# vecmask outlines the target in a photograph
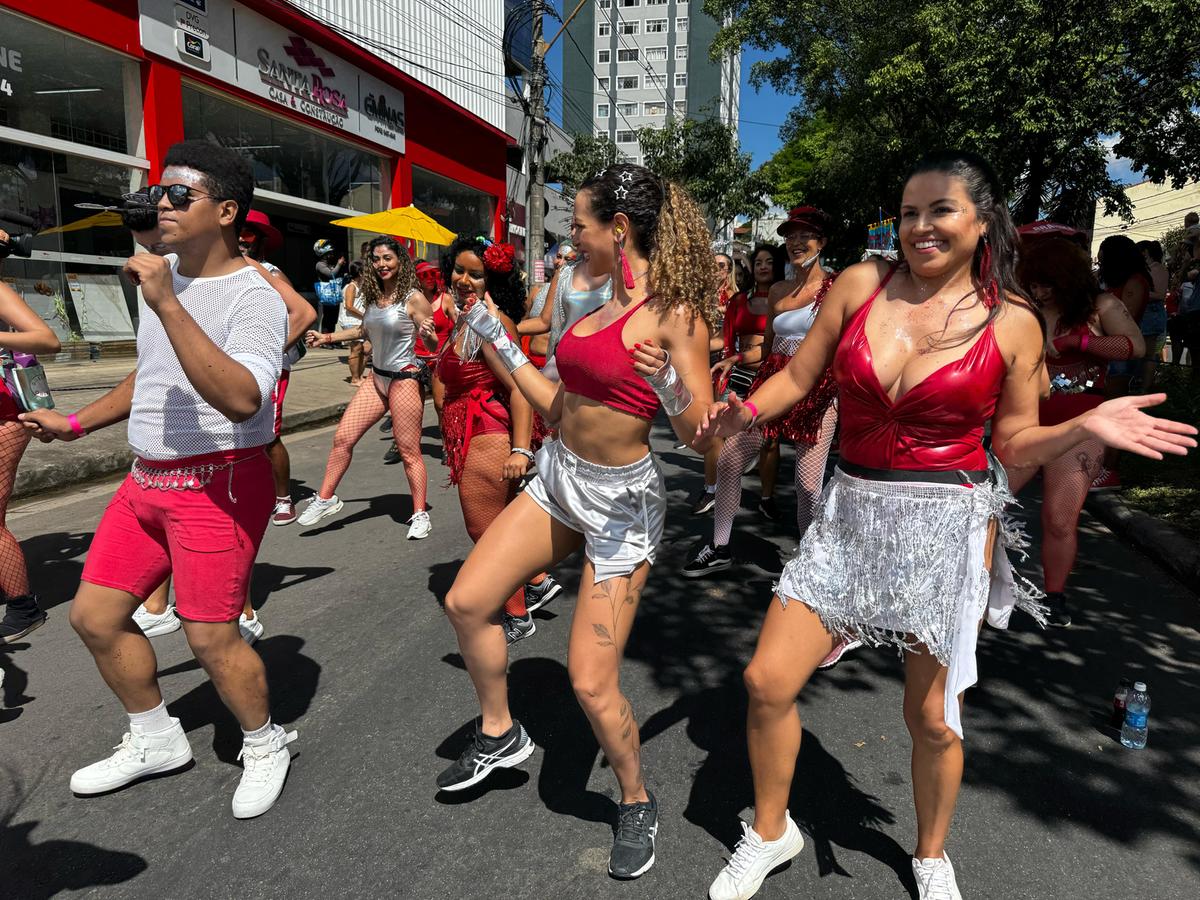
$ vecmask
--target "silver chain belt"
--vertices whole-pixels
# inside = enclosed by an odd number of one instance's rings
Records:
[[[201,490],[209,485],[217,473],[227,470],[229,479],[227,491],[231,502],[238,502],[232,491],[233,467],[239,460],[215,464],[208,464],[165,469],[141,465],[141,459],[135,458],[131,468],[131,477],[138,486],[144,489],[171,490]]]

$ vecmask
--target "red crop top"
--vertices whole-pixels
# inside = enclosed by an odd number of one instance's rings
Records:
[[[893,268],[865,304],[852,317],[838,345],[832,369],[840,390],[840,455],[849,462],[870,468],[931,471],[982,470],[988,467],[982,441],[985,422],[993,415],[1007,368],[994,336],[993,324],[989,323],[961,359],[946,363],[893,402],[879,382],[864,325],[874,301],[895,272]]]
[[[766,328],[767,314],[755,315],[750,308],[750,299],[746,293],[737,293],[726,306],[723,328],[724,351],[727,356],[735,353],[737,338],[744,335],[764,335]],[[765,296],[755,292],[754,296]]]
[[[579,337],[574,330],[596,312],[586,316],[566,331],[555,350],[555,358],[561,381],[566,391],[597,401],[612,409],[648,420],[653,420],[659,406],[659,400],[646,380],[639,375],[630,362],[629,350],[623,342],[623,329],[630,316],[648,301],[644,300],[633,306],[619,319],[591,335]]]

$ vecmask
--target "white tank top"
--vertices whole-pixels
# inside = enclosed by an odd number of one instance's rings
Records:
[[[815,303],[811,303],[803,307],[786,311],[777,315],[773,321],[772,326],[776,341],[798,342],[804,339],[811,329],[816,319],[817,311]]]
[[[363,326],[372,345],[373,365],[381,370],[399,372],[409,368],[419,367],[421,363],[415,352],[416,328],[406,309],[407,301],[400,301],[386,307],[370,304],[364,313]]]

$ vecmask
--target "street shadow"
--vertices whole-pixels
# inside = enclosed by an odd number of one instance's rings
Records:
[[[449,561],[432,563],[429,567],[428,589],[440,607],[444,609],[445,603],[445,598],[465,560],[461,558]]]
[[[306,641],[293,635],[276,635],[259,641],[255,645],[265,664],[270,692],[270,711],[272,722],[281,725],[290,725],[306,713],[316,693],[320,679],[321,665],[301,651]],[[211,724],[215,728],[212,746],[217,758],[234,765],[242,744],[242,731],[237,721],[222,703],[212,682],[207,681],[167,705],[171,715],[177,717],[186,732],[192,732]],[[174,674],[198,666],[194,660],[163,671],[160,675]]]
[[[34,536],[20,542],[28,569],[31,590],[38,596],[41,607],[48,610],[72,600],[77,591],[84,564],[84,558],[95,532],[54,532]]]
[[[0,724],[11,722],[22,715],[24,706],[36,699],[26,693],[29,683],[28,674],[13,662],[11,652],[28,649],[29,643],[0,644],[0,673],[3,677],[3,683],[0,687]]]
[[[333,573],[336,569],[326,566],[290,567],[261,562],[256,562],[253,568],[250,593],[253,607],[257,610],[263,608],[273,596],[277,592],[291,588]]]
[[[378,517],[387,517],[397,524],[406,524],[413,514],[413,505],[411,496],[407,494],[385,494],[366,498],[342,498],[348,507],[352,505],[360,507],[347,515],[344,511],[320,526],[301,531],[300,537],[313,537],[340,530]],[[427,510],[432,511],[434,506],[427,503]]]
[[[134,853],[108,849],[86,842],[70,840],[50,840],[37,842],[33,836],[41,821],[14,822],[24,800],[34,791],[23,788],[14,771],[6,767],[0,770],[0,797],[4,798],[4,807],[0,809],[0,858],[7,862],[0,880],[0,895],[23,900],[48,900],[68,891],[84,891],[92,888],[122,884],[148,870],[146,859]]]

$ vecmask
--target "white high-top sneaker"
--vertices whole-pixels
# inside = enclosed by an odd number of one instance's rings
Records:
[[[170,727],[161,731],[148,734],[126,733],[111,756],[76,771],[70,781],[70,788],[75,794],[88,795],[108,792],[127,785],[142,778],[175,770],[191,762],[193,758],[191,748],[178,719],[172,717]]]
[[[267,812],[275,803],[283,788],[290,765],[290,753],[286,746],[298,737],[298,731],[286,732],[282,727],[275,725],[271,734],[265,741],[254,743],[245,741],[238,757],[243,762],[244,772],[232,800],[233,815],[240,819],[252,818]]]
[[[947,854],[943,851],[943,856],[939,858],[918,859],[914,857],[912,861],[913,872],[917,882],[920,900],[963,900],[957,886],[953,866]]]
[[[743,835],[727,865],[718,875],[709,889],[709,900],[748,900],[756,894],[764,880],[771,871],[799,854],[804,846],[803,836],[797,826],[787,813],[785,833],[775,841],[765,841],[749,826],[742,822]]]

